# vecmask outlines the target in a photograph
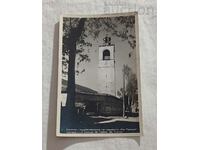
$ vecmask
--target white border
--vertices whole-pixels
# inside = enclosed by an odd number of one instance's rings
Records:
[[[141,95],[141,91],[140,70],[140,66],[139,55],[140,57],[139,50],[139,37],[138,18],[138,13],[136,12],[130,12],[128,13],[120,13],[108,14],[88,15],[78,15],[70,14],[64,15],[60,17],[59,30],[59,45],[58,72],[58,79],[57,98],[57,115],[56,132],[56,136],[61,137],[122,137],[139,136],[143,135],[142,118],[142,112]],[[64,17],[81,18],[85,17],[86,18],[90,18],[109,17],[127,16],[131,16],[129,15],[134,15],[135,17],[135,24],[136,44],[136,52],[137,58],[136,56],[137,66],[137,73],[138,85],[138,89],[139,109],[139,121],[140,133],[116,133],[108,134],[110,133],[105,134],[101,133],[89,133],[91,134],[83,133],[74,133],[76,134],[68,133],[60,133],[60,113],[61,109],[60,108],[60,104],[58,100],[59,99],[61,98],[61,85],[62,69],[62,65],[61,61],[62,55],[62,43],[63,19]]]

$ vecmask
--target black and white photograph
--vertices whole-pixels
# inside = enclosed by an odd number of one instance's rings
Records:
[[[138,28],[138,17],[137,13],[123,13],[119,14],[102,15],[86,16],[72,16],[68,15],[60,17],[59,40],[58,87],[57,100],[57,126],[56,130],[57,136],[130,136],[136,136],[141,135],[142,127],[140,79]]]

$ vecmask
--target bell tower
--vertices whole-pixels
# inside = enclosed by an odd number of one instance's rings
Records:
[[[98,74],[99,92],[102,93],[111,95],[116,96],[115,78],[115,48],[114,44],[111,44],[111,37],[107,37],[107,36],[102,40],[104,40],[104,44],[99,46],[99,57]]]

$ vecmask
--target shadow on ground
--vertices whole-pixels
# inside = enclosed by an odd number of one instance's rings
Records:
[[[83,129],[91,129],[86,131],[88,132],[86,133],[91,133],[95,132],[101,133],[101,131],[105,131],[108,133],[111,131],[113,132],[111,133],[139,133],[139,122],[135,122],[126,120],[116,120],[111,117],[109,118],[97,116],[88,116],[84,114],[80,115],[75,115],[73,121],[71,120],[66,121],[68,117],[66,116],[69,116],[69,113],[67,113],[67,108],[65,108],[65,111],[62,111],[61,116],[61,131],[62,133],[71,132],[70,128],[71,129],[78,129],[77,132],[84,132]],[[117,118],[123,118],[119,116],[118,116]],[[65,121],[63,121],[64,119]],[[96,128],[96,132],[95,130]],[[111,128],[112,130],[110,130]],[[115,117],[116,119],[116,116]]]

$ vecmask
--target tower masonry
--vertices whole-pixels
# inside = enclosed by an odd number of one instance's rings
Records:
[[[112,43],[111,45],[111,38],[109,37],[105,37],[104,40],[105,43],[104,44],[99,46],[99,57],[98,74],[99,92],[115,96],[116,95],[115,78],[115,47]]]

